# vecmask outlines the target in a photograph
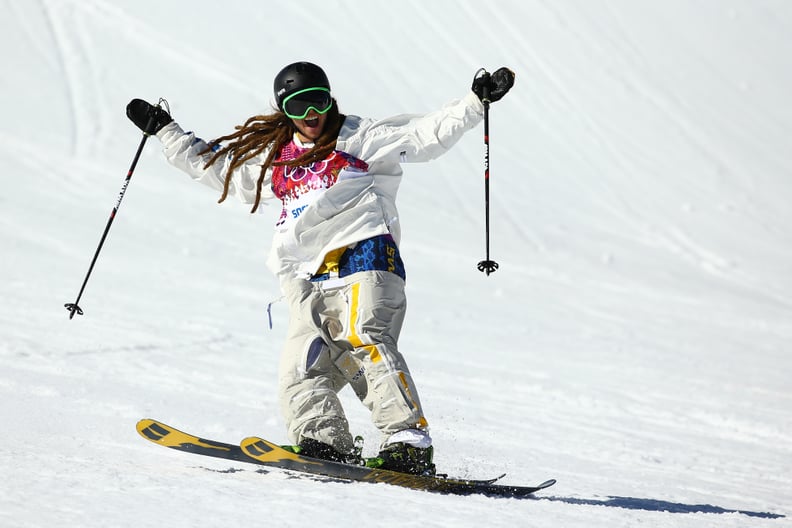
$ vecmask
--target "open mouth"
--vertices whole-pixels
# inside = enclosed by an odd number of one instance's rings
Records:
[[[304,120],[305,125],[310,128],[314,128],[318,126],[319,121],[319,117],[314,117],[312,118],[308,118]]]

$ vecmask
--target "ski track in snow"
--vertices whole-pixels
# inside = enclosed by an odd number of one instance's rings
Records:
[[[789,105],[792,7],[772,1],[717,2],[499,2],[485,10],[473,1],[330,3],[311,0],[277,6],[141,1],[132,6],[102,0],[7,3],[1,35],[16,75],[4,79],[0,155],[5,192],[0,198],[0,237],[5,245],[0,267],[0,394],[4,421],[0,526],[136,526],[142,521],[175,526],[223,526],[249,524],[347,526],[350,519],[371,526],[529,526],[776,527],[789,525],[792,440],[789,344],[792,340],[789,158],[784,148],[792,129]],[[327,66],[344,112],[376,116],[429,110],[465,92],[477,67],[511,66],[518,74],[514,91],[491,108],[492,256],[502,267],[488,278],[474,268],[483,255],[483,147],[480,126],[447,155],[425,166],[406,166],[400,197],[410,310],[401,343],[429,414],[440,469],[475,479],[506,472],[505,483],[528,484],[555,477],[559,484],[529,500],[445,497],[382,486],[328,482],[165,450],[138,439],[133,424],[151,416],[208,438],[231,442],[252,434],[284,439],[276,394],[277,360],[287,321],[283,303],[273,304],[274,330],[267,330],[266,304],[280,295],[263,263],[277,206],[252,216],[244,206],[214,204],[218,196],[169,168],[151,139],[81,302],[87,314],[70,322],[62,304],[74,299],[140,136],[123,114],[130,98],[168,96],[176,119],[205,137],[215,136],[269,105],[271,76],[287,61],[307,58]],[[341,393],[351,422],[375,452],[377,433],[349,391]]]
[[[68,8],[73,6],[66,2],[41,0],[42,7],[54,44],[60,69],[64,74],[64,89],[68,94],[71,122],[74,128],[68,136],[72,139],[72,156],[88,156],[87,136],[91,131],[88,125],[97,121],[91,114],[92,104],[95,98],[91,91],[97,84],[89,85],[94,68],[89,55],[90,45],[84,42],[85,29],[79,17],[64,17],[63,13],[69,13]]]

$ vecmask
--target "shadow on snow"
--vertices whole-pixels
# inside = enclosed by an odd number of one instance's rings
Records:
[[[722,507],[706,504],[687,504],[651,499],[612,496],[605,499],[588,499],[557,497],[537,497],[538,500],[561,502],[570,504],[603,506],[628,509],[676,513],[702,513],[721,514],[738,513],[746,516],[772,519],[786,517],[784,515],[767,512],[757,512],[744,510],[728,509]]]

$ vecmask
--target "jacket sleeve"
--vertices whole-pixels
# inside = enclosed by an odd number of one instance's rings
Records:
[[[441,155],[451,148],[461,137],[464,133],[473,128],[483,119],[483,104],[471,90],[464,98],[450,102],[439,110],[422,115],[404,114],[380,120],[364,119],[348,119],[341,131],[342,140],[337,147],[369,163],[374,162],[385,162],[396,163],[429,161]]]
[[[230,155],[219,159],[212,165],[206,168],[206,164],[212,156],[212,152],[200,153],[208,149],[208,144],[203,140],[195,136],[194,132],[186,132],[174,121],[161,129],[156,135],[163,144],[165,156],[169,163],[186,173],[194,180],[204,184],[218,191],[222,192],[230,161]],[[256,188],[264,158],[260,156],[248,161],[233,171],[232,178],[229,188],[229,196],[234,196],[244,203],[251,204],[255,202]],[[269,170],[262,185],[262,202],[274,197],[271,190],[271,175]]]

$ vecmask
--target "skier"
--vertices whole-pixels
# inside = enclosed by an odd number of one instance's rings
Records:
[[[276,199],[283,203],[267,264],[279,279],[291,316],[281,359],[279,378],[280,403],[294,451],[312,457],[348,463],[362,463],[337,393],[349,384],[370,413],[382,436],[379,454],[368,461],[368,466],[415,474],[434,474],[433,451],[428,423],[413,379],[397,344],[405,313],[405,269],[399,251],[400,229],[395,197],[402,175],[401,163],[427,161],[442,154],[482,120],[485,89],[493,102],[503,97],[513,85],[514,73],[503,67],[491,74],[476,72],[470,93],[426,115],[401,115],[381,120],[341,114],[324,70],[310,62],[297,62],[282,69],[274,79],[275,112],[251,117],[234,132],[207,143],[181,128],[162,107],[135,98],[127,105],[127,115],[143,132],[156,135],[163,145],[167,160],[193,178],[221,192],[220,202],[232,194],[256,211],[263,200]]]

